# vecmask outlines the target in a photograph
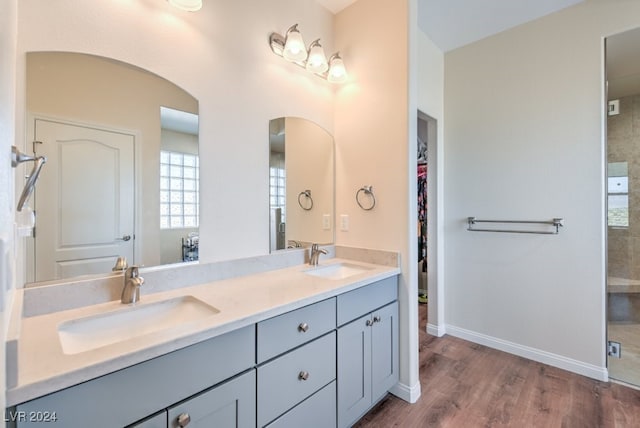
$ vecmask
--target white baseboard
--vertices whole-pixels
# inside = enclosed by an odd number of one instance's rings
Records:
[[[428,323],[426,328],[426,332],[431,335],[438,337],[442,337],[446,334],[446,330],[444,326],[440,325],[435,325]]]
[[[421,392],[420,382],[417,382],[412,388],[402,383],[398,383],[391,388],[389,392],[399,398],[411,404],[415,403],[420,398]]]
[[[538,349],[507,341],[458,327],[446,325],[446,333],[466,340],[516,355],[532,360],[579,374],[601,381],[609,381],[607,367],[601,367]]]

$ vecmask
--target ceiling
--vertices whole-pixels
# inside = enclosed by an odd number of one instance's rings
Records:
[[[575,4],[579,3],[584,0],[418,0],[418,25],[442,51],[446,52],[484,38]],[[355,0],[315,0],[335,14],[356,1]]]
[[[574,5],[585,0],[418,0],[418,26],[442,51],[446,52]],[[640,94],[640,39],[640,28],[613,36],[607,38],[607,72],[609,100],[632,94]],[[357,0],[315,0],[335,14],[355,2]]]

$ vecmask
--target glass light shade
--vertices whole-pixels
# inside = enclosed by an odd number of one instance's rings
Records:
[[[342,60],[339,55],[335,54],[330,60],[329,71],[328,70],[327,81],[334,83],[341,83],[347,81],[347,74],[346,69]]]
[[[295,62],[299,62],[303,61],[307,58],[307,54],[306,47],[301,34],[297,29],[295,25],[287,32],[285,44],[283,52],[283,57],[289,61]]]
[[[315,40],[310,46],[309,53],[306,64],[306,69],[312,72],[321,74],[327,71],[329,67],[326,56],[323,49],[318,40]]]
[[[192,12],[200,10],[202,6],[202,0],[168,0],[169,4],[173,6],[183,10]]]

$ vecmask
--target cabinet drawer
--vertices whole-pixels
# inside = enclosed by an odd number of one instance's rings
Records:
[[[337,296],[337,325],[339,326],[364,315],[393,301],[397,300],[398,288],[397,275]]]
[[[294,427],[317,428],[336,428],[336,381],[329,384],[267,426],[267,428],[289,428]]]
[[[324,334],[336,328],[336,308],[335,297],[284,314],[258,323],[257,330],[257,362],[261,363]]]
[[[336,373],[336,335],[335,331],[320,338],[263,365],[258,367],[257,396],[258,425],[263,426],[276,418],[335,379]],[[309,374],[305,381],[302,377],[304,373]]]
[[[251,325],[121,370],[34,400],[17,406],[16,410],[25,412],[45,410],[56,413],[57,421],[46,425],[52,427],[76,428],[75,427],[109,428],[128,425],[183,399],[201,391],[255,365],[255,327]],[[26,422],[17,424],[18,428],[25,426],[41,426],[42,424]]]

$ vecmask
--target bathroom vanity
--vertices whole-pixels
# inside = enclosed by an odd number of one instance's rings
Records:
[[[178,427],[182,426],[227,427],[346,427],[352,425],[398,382],[398,343],[397,268],[334,258],[315,268],[303,265],[171,290],[142,297],[140,307],[154,307],[168,301],[184,304],[183,299],[195,299],[219,311],[177,326],[105,345],[99,343],[78,348],[61,345],[60,331],[111,312],[113,302],[22,318],[17,360],[18,374],[16,386],[8,391],[7,426],[23,427],[48,422],[51,426],[72,427]],[[20,366],[37,363],[39,357],[40,367]]]

